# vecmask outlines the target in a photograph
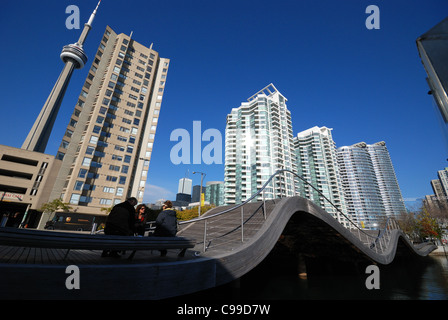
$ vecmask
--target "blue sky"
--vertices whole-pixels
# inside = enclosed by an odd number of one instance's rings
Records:
[[[385,140],[391,156],[404,199],[420,198],[433,193],[429,181],[437,177],[437,171],[446,167],[448,158],[446,140],[431,96],[427,94],[426,74],[420,60],[415,42],[417,38],[445,18],[448,12],[448,2],[444,0],[411,1],[397,0],[292,1],[238,0],[214,1],[190,0],[138,1],[103,0],[85,45],[90,60],[85,68],[74,73],[60,111],[46,153],[55,154],[106,26],[110,25],[117,33],[133,34],[134,40],[148,46],[152,43],[161,56],[171,60],[144,200],[150,202],[161,198],[174,199],[179,179],[188,175],[196,185],[200,183],[200,174],[192,175],[193,171],[206,172],[205,181],[224,180],[224,164],[171,164],[170,150],[178,142],[170,141],[171,131],[181,128],[192,133],[193,121],[201,121],[202,132],[208,129],[217,129],[224,135],[227,113],[271,82],[288,100],[287,105],[292,114],[294,134],[315,126],[333,127],[333,137],[338,148],[363,141],[369,144]],[[3,41],[0,53],[0,83],[1,93],[0,144],[20,148],[62,68],[59,54],[64,45],[76,42],[82,30],[68,30],[65,25],[67,5],[77,5],[80,10],[81,28],[97,4],[97,0],[43,1],[19,1],[3,1],[0,16],[0,35]],[[368,5],[376,5],[380,10],[380,30],[368,30],[364,24],[368,16],[365,12]]]

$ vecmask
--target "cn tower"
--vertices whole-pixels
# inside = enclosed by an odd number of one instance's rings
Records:
[[[22,149],[44,153],[56,118],[74,69],[82,69],[87,61],[87,56],[83,49],[83,45],[90,30],[98,8],[100,4],[100,0],[84,27],[77,43],[64,46],[60,56],[65,65],[42,109],[40,113],[22,146]]]

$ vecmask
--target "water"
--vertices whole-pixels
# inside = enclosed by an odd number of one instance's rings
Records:
[[[342,274],[338,272],[333,272],[328,274],[310,275],[305,279],[301,279],[297,274],[296,270],[282,260],[276,261],[271,258],[237,281],[233,283],[189,296],[191,298],[220,300],[218,299],[267,300],[368,300],[372,299],[383,300],[448,300],[448,258],[444,256],[430,256],[420,260],[395,261],[389,266],[379,266],[380,274],[380,289],[366,289],[365,282],[370,273],[354,273]]]

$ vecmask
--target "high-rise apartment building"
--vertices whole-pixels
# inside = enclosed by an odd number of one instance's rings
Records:
[[[448,168],[438,171],[438,179],[431,180],[431,185],[435,195],[426,195],[424,200],[424,204],[427,209],[432,213],[434,213],[437,217],[438,211],[447,212],[448,208]]]
[[[446,199],[447,197],[447,195],[444,189],[440,180],[441,179],[434,179],[432,180],[431,181],[431,185],[434,192],[434,195],[438,198],[442,199]]]
[[[242,202],[250,197],[259,190],[272,174],[281,169],[288,169],[295,172],[296,168],[293,141],[291,114],[286,105],[287,99],[276,89],[274,85],[270,84],[252,96],[238,108],[233,108],[227,119],[225,138],[225,170],[224,191],[226,204],[233,204]],[[275,178],[270,186],[266,189],[265,198],[275,198],[279,196],[293,196],[295,191],[293,174],[284,173]],[[261,194],[256,200],[261,200]]]
[[[387,217],[398,217],[407,212],[399,186],[389,152],[384,141],[381,141],[367,146],[367,150],[369,153],[373,165],[386,213]]]
[[[176,201],[181,201],[189,203],[191,202],[192,194],[192,180],[187,178],[183,178],[179,180],[178,191],[176,195]]]
[[[210,181],[206,183],[205,194],[205,202],[207,202],[213,205],[218,206],[224,205],[224,182],[222,181]]]
[[[445,196],[448,196],[448,168],[444,168],[446,169],[440,170],[438,172],[438,179],[440,182],[441,187]]]
[[[187,178],[183,178],[179,180],[178,191],[178,193],[187,194],[189,194],[191,197],[192,191],[192,180]]]
[[[343,216],[347,214],[343,195],[342,186],[337,160],[336,146],[331,133],[332,129],[325,127],[315,127],[298,133],[294,139],[294,143],[297,165],[297,174],[310,184],[308,184],[299,179],[296,182],[297,190],[299,195],[312,201],[328,212],[342,224],[349,227],[348,220]],[[327,199],[332,202],[330,204]]]
[[[389,153],[384,142],[380,142],[370,145],[362,142],[349,146],[342,147],[338,149],[338,163],[342,179],[342,183],[347,211],[354,221],[360,226],[369,229],[377,229],[380,225],[388,216],[398,216],[406,211],[401,193],[392,164]]]
[[[60,198],[71,205],[74,211],[81,213],[100,214],[100,207],[109,207],[132,196],[142,202],[163,95],[170,59],[161,58],[156,51],[137,42],[128,35],[115,33],[108,25],[101,41],[57,153],[56,158],[63,161],[50,199]]]
[[[361,142],[350,146],[346,146],[338,148],[338,165],[339,165],[347,212],[358,226],[368,229],[376,229],[379,225],[379,218],[384,218],[386,214],[372,161],[368,152],[366,143]]]

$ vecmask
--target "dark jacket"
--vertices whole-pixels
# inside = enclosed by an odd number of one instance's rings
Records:
[[[126,235],[133,235],[134,231],[135,213],[135,209],[127,200],[114,206],[106,220],[105,234]]]
[[[172,237],[176,236],[177,230],[177,222],[176,211],[172,209],[167,209],[161,212],[160,212],[156,220],[156,228],[154,234],[154,236],[161,236]]]

